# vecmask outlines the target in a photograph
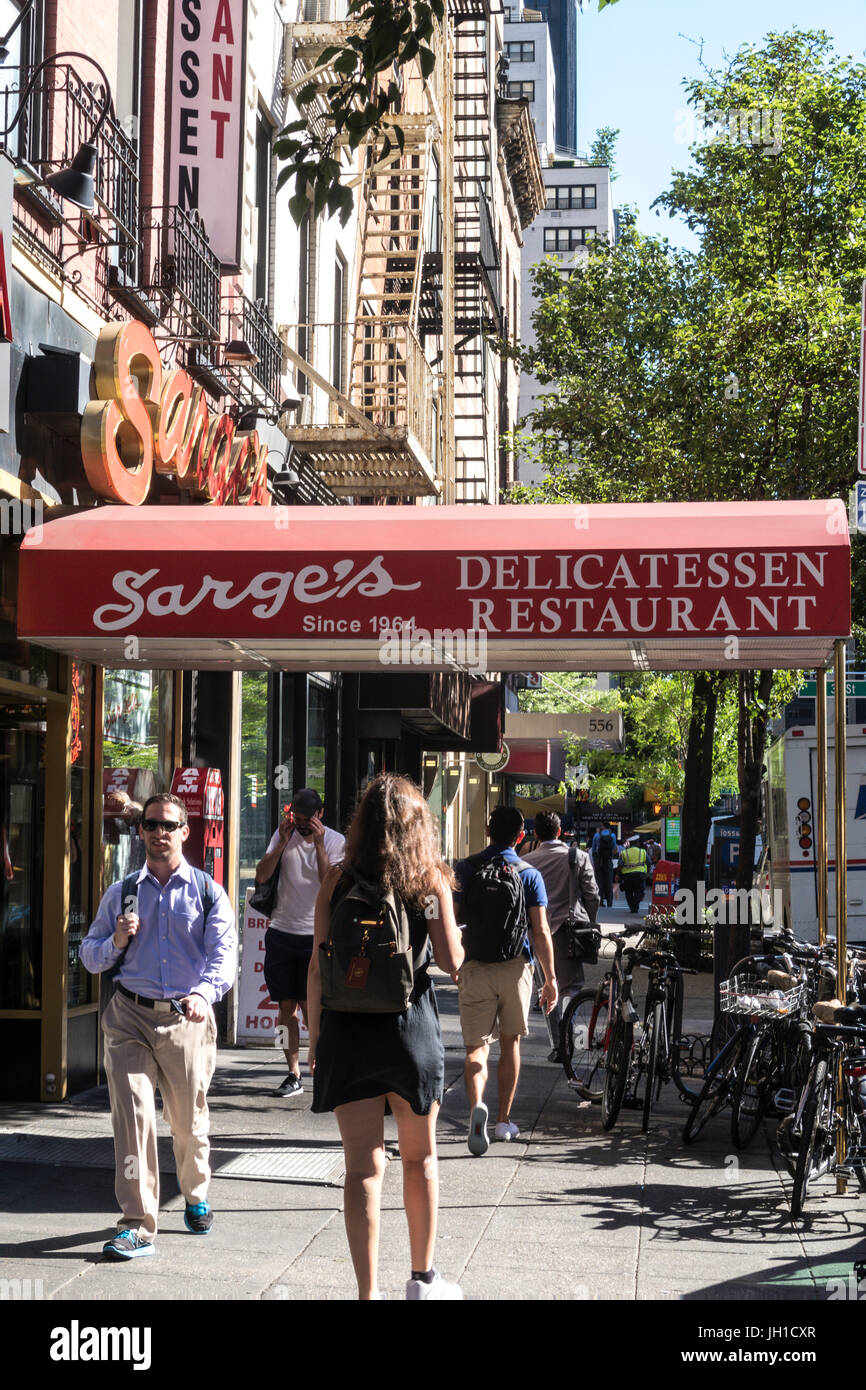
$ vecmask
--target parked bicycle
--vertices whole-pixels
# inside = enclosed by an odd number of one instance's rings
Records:
[[[834,1022],[815,1025],[812,1067],[794,1119],[794,1128],[800,1132],[791,1203],[791,1216],[797,1219],[802,1213],[810,1186],[826,1175],[856,1176],[861,1189],[866,1191],[866,1024]],[[840,1162],[837,1157],[837,1142],[840,1132],[844,1135],[845,1158]],[[850,1018],[850,1011],[842,1009],[839,1018]]]

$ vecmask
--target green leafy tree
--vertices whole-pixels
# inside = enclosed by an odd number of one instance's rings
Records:
[[[618,177],[615,171],[615,157],[616,145],[620,132],[619,128],[603,127],[598,129],[588,155],[590,165],[608,166],[611,183]]]
[[[833,54],[826,33],[793,30],[738,52],[726,67],[687,84],[688,102],[698,116],[698,136],[691,170],[677,175],[657,203],[700,233],[700,250],[694,255],[638,233],[630,217],[617,247],[596,243],[583,268],[566,277],[551,263],[536,269],[538,348],[517,353],[542,384],[557,382],[532,417],[533,438],[522,446],[546,468],[547,480],[533,495],[548,501],[731,500],[847,496],[856,449],[859,284],[866,270],[866,67]],[[740,778],[745,838],[740,860],[743,885],[752,871],[746,846],[754,831],[768,717],[790,686],[790,677],[744,673],[739,677]],[[709,673],[695,685],[697,719],[689,755],[698,758],[707,784],[707,746],[718,698],[716,675]],[[699,870],[703,852],[698,834],[684,849],[684,878]]]

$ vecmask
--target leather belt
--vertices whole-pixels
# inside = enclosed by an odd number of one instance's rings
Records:
[[[116,988],[125,996],[142,1006],[160,1011],[171,1010],[171,1003],[169,1000],[161,1000],[139,995],[130,991],[119,983]]]

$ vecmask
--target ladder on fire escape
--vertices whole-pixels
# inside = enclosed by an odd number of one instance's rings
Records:
[[[387,427],[407,425],[413,402],[407,400],[409,360],[417,342],[418,318],[424,236],[425,203],[433,128],[425,116],[396,116],[394,122],[402,127],[405,147],[400,151],[391,135],[393,148],[387,157],[376,161],[376,152],[371,146],[363,180],[357,308],[351,367],[352,399],[374,423]]]
[[[487,24],[483,15],[468,14],[455,19],[454,80],[455,352],[454,402],[456,455],[456,501],[461,502],[489,502],[489,435],[485,393],[487,388],[482,331],[488,320],[479,262],[482,217],[481,200],[489,201],[491,192],[490,143],[490,83]]]

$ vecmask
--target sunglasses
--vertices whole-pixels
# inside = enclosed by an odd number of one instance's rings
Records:
[[[150,818],[141,820],[141,826],[145,831],[152,832],[159,830],[163,830],[169,833],[173,833],[181,827],[181,822],[168,821],[149,819]]]

